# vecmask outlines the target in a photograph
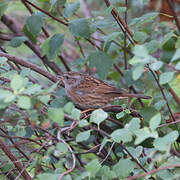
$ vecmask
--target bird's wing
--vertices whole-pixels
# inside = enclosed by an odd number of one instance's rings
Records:
[[[107,92],[114,91],[116,88],[108,84],[101,80],[97,79],[93,77],[87,77],[89,78],[85,78],[81,80],[79,84],[78,84],[76,88],[75,86],[76,91],[79,91],[85,93],[99,93],[103,94]]]

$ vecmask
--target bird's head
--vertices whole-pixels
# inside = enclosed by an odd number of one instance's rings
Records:
[[[60,81],[61,79],[64,84],[66,89],[67,88],[70,87],[75,87],[77,84],[78,86],[78,84],[82,78],[82,77],[81,73],[75,72],[67,72],[63,73],[64,74],[60,77]]]

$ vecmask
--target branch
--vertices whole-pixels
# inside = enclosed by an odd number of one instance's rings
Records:
[[[129,40],[133,45],[137,43],[136,42],[133,38],[133,34],[130,30],[126,23],[118,14],[118,13],[115,8],[112,8],[112,9],[111,13],[114,18],[120,27],[124,34],[125,34],[125,31],[127,31],[128,35],[129,36],[127,36]],[[111,5],[109,0],[104,0],[108,8],[110,5]],[[123,29],[122,27],[123,25]]]
[[[34,4],[27,0],[21,0],[26,2],[38,10],[42,12],[50,17],[55,20],[66,26],[68,26],[68,23],[67,23],[56,17],[52,15],[48,12],[40,8]]]
[[[14,154],[9,150],[4,142],[0,139],[0,147],[2,150],[8,157],[12,162],[14,165],[18,170],[21,174],[24,179],[28,180],[32,180],[32,178],[23,166],[22,164]]]
[[[180,164],[176,164],[167,166],[163,167],[160,167],[156,169],[149,171],[149,172],[138,175],[132,176],[125,179],[127,180],[131,180],[136,179],[147,176],[148,175],[150,175],[158,172],[162,170],[173,168],[178,167],[180,167]]]
[[[53,62],[49,61],[46,56],[43,56],[39,47],[40,46],[38,46],[29,40],[27,40],[23,43],[26,45],[41,59],[44,64],[45,65],[46,65],[52,69],[56,74],[62,74],[62,72],[60,68],[59,69],[58,65]],[[24,34],[21,30],[21,29],[14,20],[13,20],[7,16],[5,15],[4,14],[1,18],[1,20],[12,32],[16,34],[16,36],[24,36]]]
[[[172,4],[173,3],[169,1],[171,0],[166,0],[171,11],[174,17],[175,23],[176,21],[176,26],[177,26],[179,33],[180,31],[180,23],[176,13]]]
[[[4,57],[9,58],[7,59],[22,66],[29,68],[34,71],[44,76],[54,82],[57,82],[58,80],[58,78],[47,71],[43,69],[36,65],[24,60],[8,54],[6,53],[1,53],[0,51],[0,57]]]
[[[163,90],[162,86],[160,85],[158,80],[155,74],[152,69],[148,66],[148,68],[152,74],[161,92],[165,101],[169,111],[174,122],[175,120],[175,119],[173,115],[172,111],[170,107],[167,99]]]

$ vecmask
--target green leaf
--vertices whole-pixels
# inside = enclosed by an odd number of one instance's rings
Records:
[[[147,124],[148,126],[149,124],[149,122],[153,115],[158,113],[157,109],[153,107],[145,107],[141,109],[140,112],[140,113]]]
[[[13,101],[15,98],[15,96],[11,91],[0,89],[0,100],[3,100],[4,103],[7,103]]]
[[[80,132],[76,137],[76,142],[80,142],[85,141],[90,137],[90,130],[86,130],[88,131]]]
[[[169,82],[173,79],[174,75],[174,72],[164,72],[166,73],[162,73],[160,76],[160,80],[159,80],[161,85],[165,84]]]
[[[151,69],[155,71],[159,70],[163,65],[163,62],[159,61],[155,61],[157,62],[152,63],[150,66]]]
[[[134,158],[138,158],[142,153],[143,151],[143,147],[142,146],[138,146],[135,148],[131,147],[127,147],[127,150],[131,153]]]
[[[134,164],[131,160],[127,159],[121,159],[117,164],[113,166],[113,170],[119,178],[124,178],[130,175],[130,174],[134,169]]]
[[[55,58],[61,50],[61,47],[64,41],[64,34],[57,34],[53,35],[50,39],[49,37],[41,46],[41,48],[43,55],[47,55],[48,58],[51,59]]]
[[[96,174],[100,169],[101,167],[101,165],[98,160],[99,159],[95,159],[90,162],[84,167],[87,169],[85,170],[89,172],[90,176],[90,177],[94,177]]]
[[[178,48],[176,49],[180,48],[180,35],[177,39],[175,46],[175,48]]]
[[[103,180],[107,180],[115,178],[116,176],[115,172],[111,170],[109,166],[104,165],[100,170],[98,173],[98,174],[102,179]]]
[[[105,41],[103,45],[103,51],[108,51],[106,50],[110,47],[109,44],[110,43],[114,40],[117,40],[118,37],[120,37],[120,32],[114,32],[109,34],[105,37]]]
[[[2,65],[6,63],[8,59],[5,57],[0,57],[0,65]]]
[[[113,140],[114,141],[118,143],[120,143],[122,140],[124,143],[129,142],[132,140],[132,134],[129,130],[128,128],[122,128],[124,129],[120,129],[113,131],[113,134],[112,132],[111,136]]]
[[[30,31],[27,26],[27,24],[25,24],[22,30],[27,37],[32,41],[35,43],[37,42],[36,35],[31,32]]]
[[[86,119],[82,119],[84,120],[79,121],[78,126],[81,127],[88,126],[89,124],[87,120]]]
[[[64,153],[68,152],[68,148],[66,144],[64,143],[59,142],[59,143],[56,144],[56,151],[57,149],[60,153]]]
[[[117,10],[119,14],[122,13],[126,12],[127,10],[127,8],[125,7],[117,7]]]
[[[159,41],[155,40],[151,40],[150,42],[146,43],[145,44],[147,51],[148,49],[149,54],[155,53],[158,49],[159,47]]]
[[[38,94],[41,92],[42,87],[38,84],[33,84],[29,86],[27,86],[29,87],[22,92],[28,95],[32,95],[35,94],[33,95]]]
[[[44,22],[43,18],[39,15],[34,14],[32,15],[31,16],[27,18],[26,23],[28,30],[36,37],[38,36],[40,32],[42,27],[43,27],[44,23]]]
[[[129,129],[132,133],[136,133],[134,132],[140,128],[140,122],[141,122],[139,118],[132,118],[129,124],[128,130]]]
[[[25,109],[30,109],[31,107],[31,99],[27,96],[20,96],[18,99],[17,104],[20,108]]]
[[[97,73],[100,79],[105,79],[107,77],[108,73],[109,72],[111,68],[113,63],[113,59],[106,53],[104,52],[100,52],[100,51],[98,52],[94,52],[92,53],[88,56],[87,61],[89,61],[89,65],[92,70],[94,67],[97,68]]]
[[[15,37],[10,41],[9,45],[13,47],[17,47],[21,45],[21,44],[27,40],[28,40],[28,38],[24,36],[20,36],[22,37]]]
[[[101,109],[96,109],[98,110],[93,111],[90,118],[90,122],[91,122],[95,123],[99,126],[101,122],[103,122],[108,116],[108,114]]]
[[[80,120],[81,112],[79,109],[75,108],[74,108],[71,113],[71,116],[76,120]]]
[[[50,57],[49,52],[49,48],[50,50],[49,44],[50,38],[47,39],[42,43],[40,47],[41,47],[42,55],[44,55],[42,56],[47,55],[48,58],[50,58],[49,55]]]
[[[158,172],[157,171],[157,176],[161,177],[159,178],[162,179],[170,180],[174,179],[173,176],[173,172],[172,172],[167,169],[168,170],[164,169],[166,170],[162,170]],[[175,173],[175,174],[179,175],[176,173]]]
[[[174,34],[174,32],[172,31],[168,33],[164,36],[162,45],[163,45],[168,41],[171,39]]]
[[[180,70],[180,62],[178,62],[175,67],[177,70]]]
[[[143,43],[148,37],[148,35],[144,32],[140,31],[136,31],[134,34],[134,40],[137,40],[135,41]]]
[[[62,44],[63,44],[64,40],[64,34],[56,34],[51,38],[50,38],[49,42],[49,46],[48,57],[53,58],[60,52]]]
[[[38,180],[46,180],[44,179],[49,180],[58,180],[59,178],[59,174],[47,173],[41,173],[43,174],[38,174],[37,177]]]
[[[138,80],[141,76],[143,73],[144,69],[144,65],[140,64],[138,64],[133,68],[132,75],[133,80]]]
[[[0,19],[1,17],[5,11],[7,9],[8,5],[9,2],[1,2],[0,5]]]
[[[48,1],[50,1],[51,7],[52,8],[56,8],[60,6],[63,6],[66,2],[66,0],[49,0]],[[44,0],[46,1],[47,1],[47,0]]]
[[[167,151],[172,143],[174,143],[174,141],[178,138],[179,134],[178,131],[173,131],[171,132],[165,136],[164,137],[160,137],[156,139],[155,139],[154,143],[154,147],[158,150],[163,151]]]
[[[10,86],[14,91],[19,90],[24,87],[24,82],[23,78],[19,75],[15,74],[17,75],[14,75],[10,83]]]
[[[149,123],[149,125],[152,131],[154,131],[159,125],[161,121],[161,114],[159,113],[155,115],[151,118],[151,119]]]
[[[65,125],[64,124],[64,113],[62,108],[49,108],[48,111],[48,118],[52,120],[52,121],[57,123],[61,126]]]
[[[72,110],[74,107],[73,103],[72,102],[68,102],[64,107],[64,111],[69,114],[71,114]]]
[[[158,133],[156,132],[155,132],[150,131],[150,129],[146,127],[145,127],[141,129],[140,129],[135,132],[136,137],[137,136],[135,141],[135,145],[139,144],[145,140],[146,139],[152,137],[153,138],[157,138],[158,137]]]
[[[110,6],[106,8],[105,13],[110,14],[113,8],[113,6],[111,4]]]
[[[38,98],[42,103],[47,104],[49,103],[47,102],[49,102],[51,98],[50,95],[40,95],[42,96],[38,96]]]
[[[78,37],[89,38],[91,34],[91,30],[89,24],[89,23],[86,19],[80,18],[82,19],[79,19],[71,21],[70,22],[68,28],[69,26],[69,30],[73,36]]]
[[[78,2],[74,2],[76,3],[70,3],[66,4],[63,12],[63,16],[67,18],[71,17],[79,8],[80,7],[80,3]]]
[[[125,114],[123,110],[122,112],[116,114],[116,118],[119,119],[123,117],[124,117]]]
[[[151,22],[160,14],[156,12],[149,12],[151,13],[147,13],[138,18],[134,18],[130,24],[131,25],[135,25],[136,23],[136,26],[142,26],[142,24]]]
[[[134,49],[133,50],[134,55],[142,58],[145,58],[149,56],[148,53],[148,52],[145,46],[143,45],[135,45]]]
[[[175,61],[176,60],[180,60],[180,48],[178,48],[175,53],[171,60],[171,62]]]

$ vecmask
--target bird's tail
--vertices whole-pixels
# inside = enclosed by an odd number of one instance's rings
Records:
[[[122,93],[122,96],[125,97],[132,97],[146,99],[151,99],[152,97],[151,96],[147,96],[142,94],[138,94],[128,93]]]

